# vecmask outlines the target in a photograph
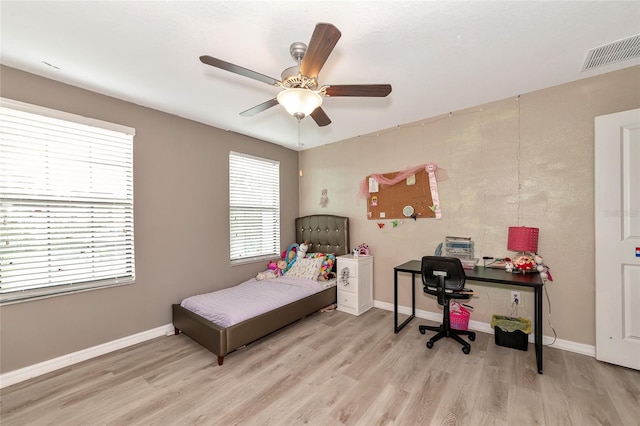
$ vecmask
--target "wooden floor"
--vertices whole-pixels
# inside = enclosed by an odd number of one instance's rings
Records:
[[[63,369],[1,390],[1,425],[170,425],[179,424],[226,425],[455,425],[640,425],[640,372],[598,362],[593,358],[545,347],[543,376],[536,373],[533,345],[527,352],[496,346],[491,335],[479,333],[469,355],[464,355],[459,344],[450,339],[438,341],[432,350],[425,348],[426,337],[418,333],[417,325],[426,321],[416,319],[396,336],[393,332],[392,313],[374,308],[358,318],[338,311],[316,314],[227,356],[223,367],[218,367],[215,356],[184,335],[159,338]]]

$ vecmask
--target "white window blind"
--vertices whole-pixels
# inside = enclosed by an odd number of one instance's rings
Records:
[[[279,255],[280,245],[280,208],[279,185],[279,162],[250,156],[230,151],[229,159],[230,229],[230,259],[232,263],[262,259]]]
[[[13,101],[2,98],[0,109],[0,303],[4,303],[130,282],[135,278],[133,207],[133,129]]]

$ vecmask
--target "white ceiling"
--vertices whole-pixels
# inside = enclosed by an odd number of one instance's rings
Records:
[[[640,1],[552,2],[526,1],[493,2],[421,1],[128,1],[38,2],[0,1],[1,30],[1,64],[221,128],[300,150],[334,142],[504,98],[638,64],[640,59],[629,60],[585,72],[579,72],[589,49],[640,33]],[[387,98],[324,98],[323,108],[333,123],[320,129],[310,117],[301,122],[299,146],[297,121],[278,105],[253,117],[242,117],[238,113],[274,97],[281,89],[202,64],[198,56],[210,55],[278,79],[283,69],[295,65],[288,52],[292,41],[308,42],[317,22],[332,22],[343,34],[319,76],[319,84],[365,84],[390,83],[394,89]]]

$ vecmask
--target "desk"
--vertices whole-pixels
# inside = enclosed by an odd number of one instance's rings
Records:
[[[471,281],[497,283],[512,286],[530,287],[534,289],[535,300],[534,317],[534,332],[536,357],[538,373],[543,374],[543,363],[542,352],[543,348],[542,321],[542,292],[544,284],[538,273],[522,274],[517,274],[509,273],[502,269],[492,268],[488,268],[480,266],[476,266],[473,270],[469,269],[465,269],[466,279]],[[415,279],[416,275],[421,276],[421,260],[412,260],[394,268],[394,333],[397,333],[415,317]],[[412,273],[412,313],[402,324],[398,325],[398,272]]]

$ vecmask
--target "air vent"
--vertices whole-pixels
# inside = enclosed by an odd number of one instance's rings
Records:
[[[640,34],[591,49],[587,52],[587,56],[581,71],[585,71],[625,60],[636,58],[640,57]]]

